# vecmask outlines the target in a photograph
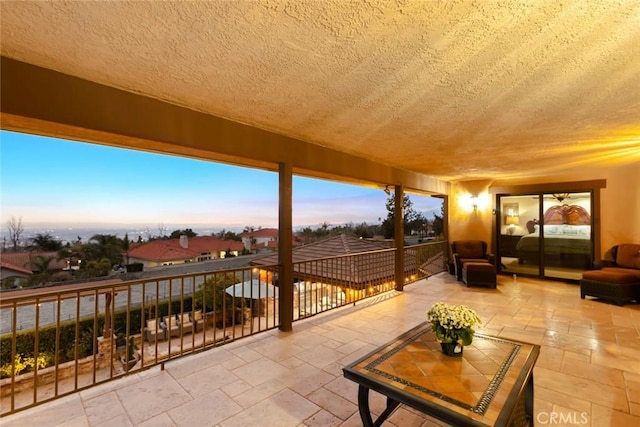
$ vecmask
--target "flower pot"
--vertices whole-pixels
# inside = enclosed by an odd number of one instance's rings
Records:
[[[128,360],[128,361],[123,358],[120,358],[120,361],[123,367],[123,369],[128,370],[126,371],[133,369],[133,367],[137,364],[138,360],[137,358],[132,359]]]
[[[453,343],[440,343],[442,353],[448,356],[455,357],[462,357],[463,353],[463,349],[464,347],[460,345],[456,342],[451,342]]]

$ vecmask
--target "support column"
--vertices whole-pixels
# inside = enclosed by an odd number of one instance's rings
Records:
[[[283,331],[291,331],[293,319],[293,276],[292,251],[293,247],[292,243],[293,239],[292,222],[292,168],[291,163],[288,162],[279,164],[279,217],[278,240],[279,272],[278,276],[279,294],[279,316],[280,324],[279,329]]]
[[[403,185],[395,185],[394,197],[395,195],[394,222],[394,236],[396,252],[395,255],[395,276],[396,290],[403,291],[405,271],[404,236],[404,200]]]
[[[116,336],[114,335],[110,337],[98,337],[98,347],[97,368],[103,368],[112,366],[113,361],[116,354],[115,348],[116,344]]]

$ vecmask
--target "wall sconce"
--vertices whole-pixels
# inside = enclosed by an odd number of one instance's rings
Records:
[[[458,197],[458,204],[461,209],[461,212],[477,214],[479,214],[486,210],[488,206],[488,202],[487,198],[485,194],[471,193],[464,194],[460,194]]]
[[[473,208],[474,213],[475,212],[477,212],[478,206],[478,201],[479,199],[477,195],[472,195],[470,200]]]

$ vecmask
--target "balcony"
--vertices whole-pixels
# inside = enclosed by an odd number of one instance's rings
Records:
[[[579,287],[567,283],[520,278],[516,281],[500,275],[497,290],[465,287],[444,272],[406,285],[403,292],[386,291],[295,322],[293,333],[270,329],[201,351],[131,372],[50,402],[3,417],[3,426],[26,425],[53,426],[74,423],[94,425],[210,425],[231,426],[255,424],[280,426],[293,425],[361,425],[357,409],[357,386],[342,377],[342,367],[424,320],[427,307],[440,300],[471,305],[482,318],[481,332],[539,344],[543,347],[535,369],[535,425],[546,425],[553,417],[593,426],[636,425],[640,422],[640,346],[637,333],[640,311],[635,305],[619,307],[596,301],[579,299]],[[401,407],[388,419],[388,425],[442,425],[406,407]],[[377,395],[372,408],[377,414],[384,408],[385,400]]]
[[[3,379],[1,383],[3,415],[24,409],[159,365],[163,368],[166,362],[276,328],[280,325],[280,313],[278,265],[263,264],[258,267],[246,267],[228,270],[123,282],[115,280],[90,284],[66,285],[8,293],[2,296],[1,318]],[[295,279],[292,304],[294,321],[355,304],[364,299],[378,296],[394,289],[395,248],[294,262]],[[409,283],[442,271],[445,264],[446,241],[405,247],[404,282]],[[37,354],[41,363],[33,363]]]

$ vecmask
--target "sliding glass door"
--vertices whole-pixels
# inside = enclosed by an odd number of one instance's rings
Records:
[[[590,268],[593,260],[594,236],[592,227],[593,207],[591,192],[570,192],[556,193],[546,192],[537,194],[498,196],[500,212],[497,254],[500,272],[511,274],[574,280],[580,280],[583,271]]]
[[[501,272],[515,275],[522,274],[538,276],[540,272],[539,256],[540,250],[540,242],[537,238],[538,228],[538,222],[540,207],[539,196],[534,194],[529,195],[507,196],[500,197],[500,221],[498,245],[498,251],[499,267]]]
[[[544,277],[553,278],[579,280],[583,271],[590,268],[593,259],[592,214],[591,193],[564,193],[544,193],[543,198],[543,215],[541,219],[544,236],[543,243],[544,265]]]

